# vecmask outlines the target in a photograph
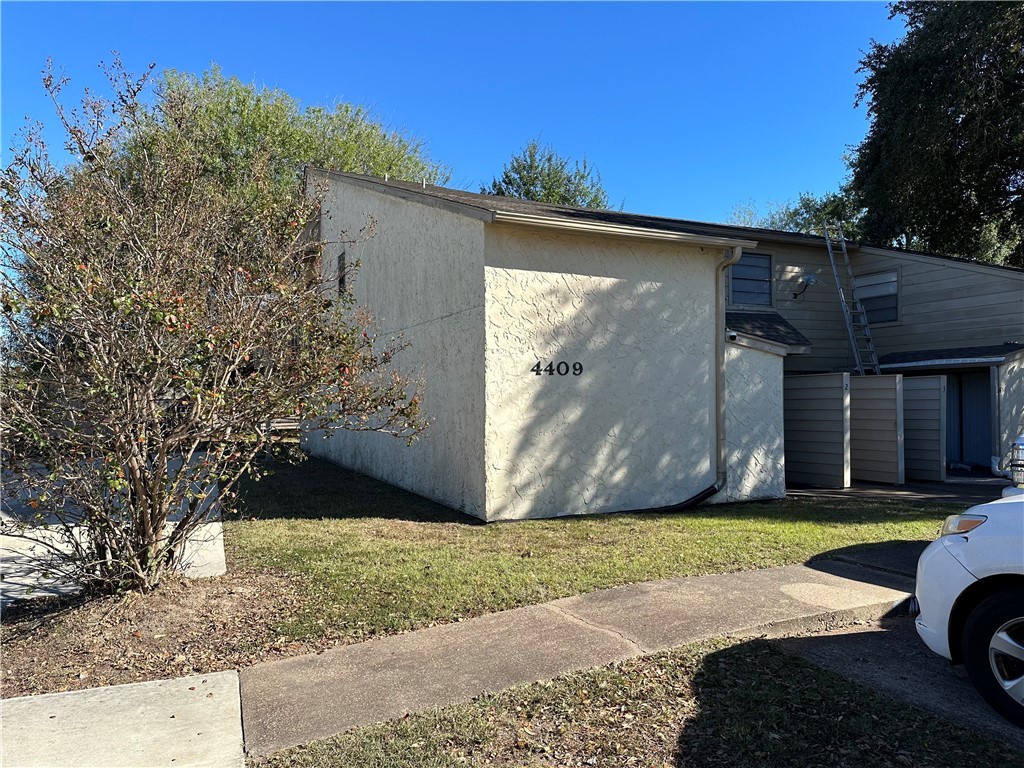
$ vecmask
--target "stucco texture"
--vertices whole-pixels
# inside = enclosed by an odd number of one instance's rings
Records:
[[[998,367],[999,407],[999,447],[1001,460],[1007,461],[1012,444],[1017,437],[1024,433],[1024,357],[1017,356]]]
[[[486,233],[486,458],[487,520],[503,520],[641,509],[681,502],[715,482],[714,363],[714,291],[721,250],[614,238],[593,238],[489,224]],[[537,363],[582,363],[582,375],[537,375],[530,370]]]
[[[480,517],[484,517],[484,365],[483,222],[466,216],[343,183],[332,183],[328,188],[321,215],[321,234],[334,258],[342,248],[347,263],[360,262],[351,284],[357,304],[370,310],[382,335],[399,337],[410,345],[394,359],[395,368],[420,380],[424,411],[432,423],[427,434],[410,447],[405,441],[385,434],[340,431],[326,441],[319,432],[304,436],[304,446],[310,453]],[[376,232],[356,243],[348,242],[356,238],[371,216],[376,222]]]
[[[784,356],[736,344],[728,344],[726,350],[726,422],[727,476],[725,489],[710,499],[708,503],[721,503],[762,499],[783,498],[785,493],[784,422]]]

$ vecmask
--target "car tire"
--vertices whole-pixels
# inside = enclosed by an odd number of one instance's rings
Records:
[[[963,637],[964,662],[970,679],[984,699],[1005,718],[1020,727],[1024,727],[1024,589],[1003,589],[982,600],[970,614],[964,626]]]

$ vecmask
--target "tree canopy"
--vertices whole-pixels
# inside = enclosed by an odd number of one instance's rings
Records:
[[[890,17],[903,16],[908,29],[903,39],[891,44],[874,43],[860,64],[864,77],[857,100],[866,100],[871,121],[869,132],[852,159],[852,191],[865,210],[861,232],[867,241],[888,242],[966,257],[1024,265],[1024,3],[954,3],[927,1],[893,3]]]
[[[312,106],[303,107],[286,92],[243,82],[235,77],[227,77],[215,66],[200,76],[168,70],[160,76],[156,89],[158,97],[156,108],[149,114],[149,132],[140,132],[136,139],[144,143],[148,134],[172,129],[168,112],[186,103],[196,110],[191,123],[205,132],[208,143],[204,150],[209,172],[215,174],[230,187],[238,186],[254,155],[267,156],[273,189],[293,189],[305,164],[332,170],[438,184],[446,182],[451,174],[445,166],[430,159],[423,141],[402,131],[390,129],[363,107],[341,102],[330,107]]]
[[[753,204],[737,207],[732,213],[729,222],[733,224],[809,234],[821,234],[823,224],[837,223],[841,225],[845,237],[850,240],[858,240],[862,238],[861,224],[864,213],[853,197],[846,184],[837,191],[818,196],[810,192],[801,192],[796,201],[771,205],[765,213],[760,213]]]
[[[505,164],[501,176],[493,179],[489,186],[481,187],[482,193],[568,206],[594,208],[607,208],[609,204],[608,195],[602,184],[599,172],[588,164],[588,160],[574,161],[560,155],[549,145],[542,147],[538,138],[528,142],[525,147]]]
[[[0,519],[0,532],[46,542],[47,569],[94,590],[152,589],[169,569],[181,564],[185,546],[194,532],[219,510],[230,510],[239,478],[256,470],[254,459],[280,436],[268,427],[274,418],[298,418],[311,430],[372,430],[412,439],[423,430],[415,386],[391,364],[401,340],[377,338],[370,319],[358,311],[336,275],[322,275],[320,242],[313,237],[320,193],[299,187],[295,161],[339,156],[312,153],[308,128],[295,128],[290,102],[278,94],[267,100],[248,88],[222,79],[210,90],[187,78],[166,82],[152,101],[145,100],[146,77],[129,77],[116,62],[110,73],[115,97],[108,102],[90,94],[77,111],[63,107],[64,78],[44,76],[66,135],[66,148],[81,160],[63,168],[53,164],[40,127],[29,128],[0,177],[0,337],[3,341],[0,419],[6,494],[20,497],[29,515]],[[340,118],[324,118],[327,132],[344,147]],[[351,233],[352,239],[373,236],[371,220],[364,233]]]

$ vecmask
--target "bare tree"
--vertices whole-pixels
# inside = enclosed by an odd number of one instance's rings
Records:
[[[373,430],[413,439],[425,428],[413,386],[391,366],[401,340],[375,338],[370,323],[337,288],[336,275],[323,282],[315,223],[319,194],[298,184],[281,194],[267,152],[246,152],[241,182],[229,188],[208,160],[209,126],[196,119],[196,106],[180,96],[143,101],[148,75],[131,77],[117,61],[107,70],[115,95],[109,102],[87,94],[79,109],[65,110],[60,94],[67,81],[48,70],[43,77],[67,136],[66,149],[81,161],[62,168],[53,163],[39,125],[29,127],[2,176],[2,296],[3,382],[0,400],[6,494],[18,488],[32,518],[3,520],[3,532],[41,539],[58,565],[78,583],[91,590],[152,589],[181,559],[186,541],[218,508],[230,508],[239,478],[256,469],[254,458],[277,438],[266,426],[271,418],[300,417],[310,428]]]

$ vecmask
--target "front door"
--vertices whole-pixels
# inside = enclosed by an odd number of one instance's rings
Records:
[[[992,443],[992,418],[990,373],[988,369],[947,373],[947,461],[986,468],[990,465]]]

